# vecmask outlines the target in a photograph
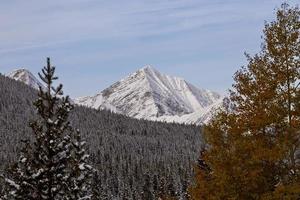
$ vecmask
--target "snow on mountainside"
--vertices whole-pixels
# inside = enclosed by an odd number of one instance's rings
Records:
[[[98,109],[106,109],[117,113],[126,115],[130,117],[139,118],[156,121],[174,122],[192,124],[198,124],[207,123],[218,108],[222,106],[222,97],[217,93],[203,89],[199,89],[183,79],[162,74],[150,66],[146,66],[125,78],[115,83],[106,89],[96,95],[78,98],[73,101],[77,104]],[[45,88],[40,81],[29,71],[25,69],[18,69],[7,75],[9,77],[18,81],[20,81],[36,89],[40,87]]]
[[[183,79],[162,74],[150,66],[146,66],[136,72],[112,85],[95,96],[89,97],[82,97],[75,100],[75,103],[97,109],[108,109],[131,117],[162,121],[184,123],[193,123],[200,124],[207,121],[211,116],[211,110],[219,106],[222,98],[219,94],[206,90],[197,88]]]
[[[40,86],[43,88],[45,88],[42,83],[38,81],[38,80],[29,70],[25,69],[17,69],[19,70],[15,70],[7,75],[7,77],[14,79],[18,81],[20,81],[26,84],[35,89],[39,89],[39,85]]]
[[[223,98],[221,98],[219,99],[211,105],[206,107],[204,110],[198,110],[192,113],[180,116],[162,116],[158,118],[149,119],[152,120],[156,121],[173,122],[187,124],[195,124],[199,125],[202,124],[206,124],[211,120],[213,116],[217,111],[218,109],[222,109],[223,107]]]
[[[92,108],[109,110],[113,112],[123,114],[119,112],[114,106],[109,103],[104,101],[102,94],[99,94],[93,97],[80,97],[74,100],[76,104],[88,107],[92,107]]]

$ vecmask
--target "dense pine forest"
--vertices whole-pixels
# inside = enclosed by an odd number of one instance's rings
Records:
[[[152,199],[161,195],[170,195],[184,198],[190,181],[193,174],[193,167],[198,157],[200,148],[202,144],[201,133],[201,128],[196,126],[189,126],[132,119],[125,116],[114,114],[108,111],[100,111],[83,107],[75,107],[70,116],[72,122],[72,126],[81,130],[82,138],[86,139],[91,161],[97,170],[96,181],[96,189],[100,199]],[[28,125],[30,121],[36,119],[36,112],[33,106],[33,102],[37,97],[37,91],[20,82],[15,81],[1,75],[0,78],[0,89],[1,93],[0,104],[0,166],[2,171],[15,161],[22,146],[21,141],[32,136],[32,130]]]
[[[52,82],[57,79],[54,67],[50,65],[50,58],[47,58],[47,65],[39,76],[46,86],[38,91],[22,83],[9,78],[0,74],[0,200],[55,200],[211,200],[300,200],[300,9],[284,3],[276,11],[275,21],[265,23],[260,51],[254,55],[246,54],[247,64],[233,75],[234,82],[227,97],[223,99],[223,104],[216,109],[211,120],[202,126],[157,122],[134,119],[105,110],[99,110],[73,105],[68,96],[64,96],[61,84],[53,88]]]

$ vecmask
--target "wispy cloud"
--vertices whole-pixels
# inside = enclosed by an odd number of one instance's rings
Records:
[[[255,16],[251,9],[252,3],[240,3],[231,0],[227,1],[220,1],[212,0],[208,1],[200,0],[175,0],[171,1],[165,0],[155,1],[157,0],[143,1],[138,0],[118,1],[114,0],[106,1],[67,0],[61,1],[46,1],[30,0],[28,1],[10,1],[1,6],[0,11],[1,26],[0,29],[0,43],[2,44],[1,53],[6,49],[22,49],[47,46],[40,43],[45,43],[48,45],[62,43],[66,40],[77,41],[83,39],[89,39],[96,38],[101,39],[117,37],[136,37],[157,36],[176,32],[187,31],[200,28],[205,25],[229,23],[235,20],[240,20],[247,17],[259,18],[264,12],[262,5],[260,9],[256,7]],[[240,10],[236,10],[237,6]]]
[[[52,55],[64,65],[63,69],[72,67],[94,73],[99,69],[107,68],[112,69],[119,66],[120,72],[114,76],[107,70],[108,83],[118,79],[122,75],[127,73],[144,64],[154,64],[164,72],[175,74],[180,73],[188,79],[191,74],[203,74],[203,69],[209,70],[210,66],[205,66],[213,63],[214,67],[232,66],[226,75],[228,84],[215,89],[221,90],[230,85],[232,71],[242,63],[242,52],[246,50],[253,51],[259,46],[261,31],[264,21],[273,19],[273,9],[281,4],[281,0],[181,0],[128,0],[124,1],[116,0],[71,0],[51,1],[29,0],[23,1],[17,0],[1,1],[0,12],[0,69],[11,70],[10,66],[16,66],[25,62],[29,66],[39,66],[41,58],[35,60],[34,57]],[[180,70],[176,67],[174,73],[171,66],[180,66],[181,65],[192,70]],[[104,85],[100,85],[90,90],[99,90]],[[75,85],[72,94],[78,95]],[[295,4],[297,0],[291,0],[290,4]],[[198,65],[203,67],[190,67],[193,65]],[[216,75],[217,79],[222,75]],[[204,83],[197,81],[199,85]],[[199,77],[200,80],[206,77]],[[204,84],[203,87],[210,87]]]

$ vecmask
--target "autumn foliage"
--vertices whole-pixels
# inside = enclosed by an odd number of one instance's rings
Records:
[[[276,20],[265,25],[262,47],[260,52],[253,56],[247,55],[248,64],[234,75],[235,84],[230,92],[229,98],[224,102],[224,106],[205,128],[205,137],[208,147],[201,157],[210,168],[204,168],[199,165],[196,170],[195,183],[189,188],[191,199],[195,200],[208,199],[223,200],[230,199],[234,200],[279,199],[300,199],[300,77],[300,12],[298,7],[291,7],[285,3],[276,12]]]

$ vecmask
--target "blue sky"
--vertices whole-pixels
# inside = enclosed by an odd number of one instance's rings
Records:
[[[278,0],[62,0],[58,1],[22,0],[3,1],[0,4],[0,73],[6,73],[18,68],[26,68],[36,74],[44,64],[47,56],[51,57],[52,63],[56,66],[59,79],[64,85],[66,93],[75,97],[95,94],[116,81],[146,65],[150,65],[163,73],[183,77],[191,83],[201,88],[206,88],[223,93],[231,86],[233,73],[247,62],[243,53],[247,50],[251,55],[259,50],[264,22],[274,20],[274,9],[279,7],[282,1]],[[297,0],[290,0],[290,4],[295,5]]]

